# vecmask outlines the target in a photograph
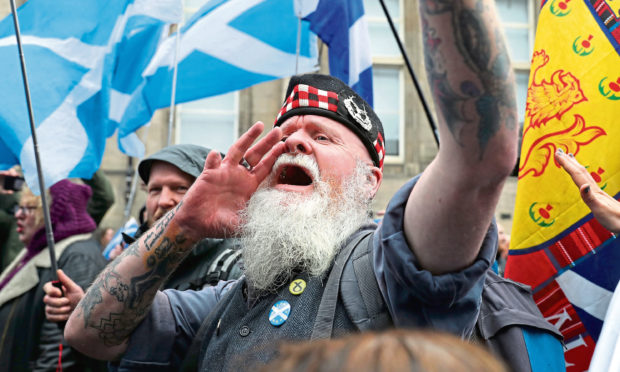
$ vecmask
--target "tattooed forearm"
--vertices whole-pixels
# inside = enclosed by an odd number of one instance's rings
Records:
[[[423,32],[425,44],[425,57],[428,76],[435,96],[437,107],[441,112],[453,137],[459,144],[463,144],[463,130],[472,125],[478,124],[476,134],[481,159],[489,142],[499,130],[502,124],[513,130],[516,125],[516,108],[510,62],[500,31],[484,19],[493,11],[481,1],[477,1],[474,6],[467,6],[465,1],[438,0],[420,2],[423,15]],[[444,49],[450,49],[450,55],[462,57],[462,63],[477,77],[476,81],[467,80],[457,73],[449,73],[444,65],[456,62],[446,58]],[[454,46],[447,45],[447,34],[439,34],[439,27],[447,22],[451,23]],[[431,23],[431,17],[441,17],[441,22]]]
[[[119,345],[125,341],[137,325],[147,313],[157,291],[167,277],[178,265],[186,255],[188,250],[186,246],[187,240],[183,234],[167,229],[180,205],[165,216],[140,240],[131,245],[121,256],[109,264],[91,287],[79,305],[84,317],[84,327],[96,329],[100,338],[106,346],[112,346]],[[139,257],[142,264],[139,271],[133,274],[123,273],[124,268],[118,267],[131,257]],[[94,310],[103,303],[107,299],[105,310],[98,313]],[[110,308],[110,299],[114,303]]]
[[[154,227],[145,234],[146,236],[144,243],[147,250],[150,250],[152,246],[162,235],[179,208],[183,205],[182,199],[177,206],[171,211],[158,220]]]

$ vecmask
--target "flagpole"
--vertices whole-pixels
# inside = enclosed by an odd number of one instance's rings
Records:
[[[439,145],[439,137],[437,127],[435,122],[431,114],[428,104],[422,91],[419,83],[399,36],[392,19],[386,6],[384,0],[380,0],[381,5],[395,39],[402,55],[417,92],[420,99],[427,118],[437,145]]]
[[[133,205],[135,198],[137,188],[139,172],[138,171],[138,167],[141,161],[143,160],[144,156],[143,156],[138,159],[137,165],[133,169],[133,176],[129,195],[126,201],[126,204],[124,212],[124,221],[123,226],[129,221],[130,217],[131,209]],[[148,135],[150,126],[147,126],[144,131],[144,138],[146,142],[148,139]]]
[[[297,31],[296,46],[296,55],[295,74],[297,75],[299,72],[298,65],[299,67],[300,46],[301,44],[301,28],[302,24],[301,7],[297,15],[298,19]]]
[[[176,90],[178,67],[178,58],[180,42],[180,36],[181,32],[180,28],[180,24],[177,24],[177,35],[175,39],[175,44],[174,63],[172,84],[171,95],[171,100],[169,112],[168,131],[167,146],[171,146],[172,132],[175,110],[175,102]]]
[[[18,18],[14,0],[10,0],[11,9],[12,13],[19,55],[28,112],[32,139],[38,178],[39,187],[43,210],[48,249],[49,253],[52,272],[52,280],[57,283],[57,263],[55,253],[55,247],[50,215],[49,206],[47,200],[45,182],[43,176],[38,147],[34,118],[28,81],[23,50],[21,42],[21,37]]]

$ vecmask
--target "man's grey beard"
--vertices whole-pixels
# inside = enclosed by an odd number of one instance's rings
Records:
[[[370,196],[364,187],[367,183],[371,168],[361,161],[357,161],[355,172],[340,186],[333,186],[333,182],[313,178],[314,191],[310,195],[278,190],[265,186],[273,183],[268,178],[252,197],[243,213],[246,222],[243,227],[240,238],[243,246],[243,262],[246,278],[251,287],[259,292],[274,292],[291,279],[294,272],[304,272],[312,276],[319,276],[329,269],[336,254],[345,240],[369,219]],[[307,168],[316,168],[311,173],[318,176],[318,168],[312,156],[298,155],[294,161],[303,163]],[[294,156],[284,153],[273,168],[275,172],[281,161],[289,163]],[[276,176],[273,172],[270,179]]]

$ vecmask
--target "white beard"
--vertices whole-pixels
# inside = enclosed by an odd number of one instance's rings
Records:
[[[318,179],[318,167],[311,156],[297,155],[294,162],[308,168],[313,176],[314,191],[310,195],[278,190],[265,186],[273,183],[268,179],[252,196],[243,214],[245,221],[240,237],[243,248],[243,264],[247,280],[251,287],[259,292],[274,292],[291,279],[294,272],[299,270],[313,276],[320,276],[329,269],[336,254],[345,240],[368,220],[371,199],[364,188],[370,171],[370,167],[359,160],[353,175],[340,186],[331,186],[333,183]],[[273,168],[277,169],[280,161],[291,162],[292,155],[283,154]],[[270,178],[276,176],[273,172]]]

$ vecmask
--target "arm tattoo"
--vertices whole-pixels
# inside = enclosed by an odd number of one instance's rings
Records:
[[[106,346],[113,346],[118,345],[125,341],[134,329],[147,313],[151,305],[153,297],[163,282],[185,256],[186,252],[178,248],[188,240],[181,233],[171,237],[164,235],[166,229],[181,204],[178,206],[163,217],[145,236],[144,243],[147,254],[140,254],[139,247],[139,241],[131,245],[122,255],[107,266],[79,304],[79,308],[83,311],[85,328],[90,327],[97,329],[100,337]],[[117,271],[117,267],[126,256],[142,257],[146,271],[142,274],[128,278],[123,276]],[[103,295],[104,291],[122,305],[122,310],[118,312],[111,312],[99,319],[92,319],[93,308],[103,302]]]
[[[457,142],[461,143],[461,131],[466,125],[475,123],[476,119],[466,117],[464,110],[465,103],[473,101],[479,124],[477,131],[480,159],[482,157],[488,143],[497,132],[502,121],[510,130],[516,127],[516,111],[510,63],[499,29],[489,30],[481,19],[484,12],[489,12],[479,0],[472,9],[464,7],[461,1],[442,0],[434,1],[422,1],[422,13],[434,16],[441,14],[449,16],[454,30],[456,47],[466,65],[478,76],[479,82],[465,80],[458,83],[460,92],[456,92],[450,85],[447,69],[442,65],[447,59],[441,54],[439,45],[444,41],[436,37],[436,30],[430,26],[427,20],[423,19],[423,30],[425,45],[425,60],[430,83],[436,97],[436,102],[444,117],[450,131]],[[491,37],[496,41],[492,44]]]

